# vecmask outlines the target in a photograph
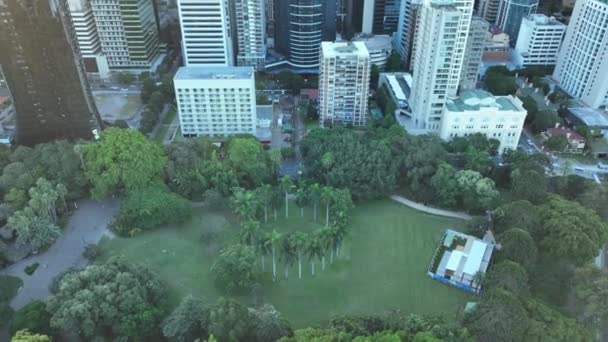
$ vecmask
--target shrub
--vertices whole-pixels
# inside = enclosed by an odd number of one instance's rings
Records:
[[[0,302],[0,327],[4,327],[6,323],[10,321],[14,314],[14,311],[7,302]]]
[[[97,245],[93,244],[89,244],[87,245],[86,245],[84,250],[82,254],[86,259],[90,261],[94,261],[97,257],[101,255],[101,251],[99,247]]]
[[[0,302],[10,301],[17,293],[19,289],[23,284],[23,282],[20,278],[11,276],[0,275]]]
[[[81,270],[74,267],[71,267],[66,270],[62,272],[57,275],[51,280],[51,284],[49,284],[49,292],[52,294],[56,294],[59,290],[59,286],[62,279],[68,274],[75,273]]]
[[[36,270],[39,266],[39,263],[33,263],[33,264],[26,266],[24,270],[27,275],[32,275]]]
[[[148,230],[164,224],[184,222],[190,218],[192,211],[190,202],[176,194],[168,192],[161,188],[153,187],[132,192],[126,197],[121,206],[120,212],[117,219],[114,224],[114,230],[120,235],[133,235],[140,230]]]
[[[230,292],[236,292],[246,290],[250,290],[256,283],[259,274],[256,263],[255,253],[251,247],[239,244],[235,244],[223,250],[214,263],[211,268],[211,272],[215,279],[216,284],[219,288],[223,288]]]
[[[34,333],[50,335],[51,333],[50,322],[51,314],[46,309],[46,304],[41,301],[33,301],[28,304],[16,312],[10,326],[10,334],[13,335],[18,331],[26,329]]]

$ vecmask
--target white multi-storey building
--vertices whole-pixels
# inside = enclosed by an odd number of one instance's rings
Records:
[[[413,118],[415,127],[433,131],[439,129],[444,106],[448,97],[456,95],[458,88],[466,47],[468,32],[472,16],[473,0],[424,0],[417,25],[412,66],[413,72],[413,86],[410,101],[413,111]]]
[[[464,137],[479,133],[489,138],[500,141],[499,153],[503,153],[508,150],[516,150],[520,138],[527,112],[518,98],[511,96],[494,96],[486,91],[478,90],[470,90],[462,93],[460,97],[450,98],[446,104],[439,135],[443,140],[450,140],[456,137]]]
[[[233,42],[231,32],[230,8],[228,0],[177,0],[182,40],[182,50],[185,66],[205,65],[210,66],[234,66],[234,61]]]
[[[265,23],[266,25],[264,0],[235,0],[234,6],[235,8],[236,30],[238,51],[237,58],[237,65],[242,66],[253,66],[258,70],[263,69],[266,55],[266,34]]]
[[[68,0],[67,2],[70,13],[72,23],[80,53],[85,65],[86,72],[98,74],[100,78],[105,79],[109,77],[109,68],[107,60],[102,53],[99,37],[91,5],[89,0]]]
[[[571,95],[580,99],[588,105],[594,108],[604,107],[608,106],[608,4],[608,0],[577,0],[561,47],[553,77],[558,82],[560,87]]]
[[[369,52],[363,42],[322,42],[320,60],[319,94],[320,122],[322,127],[338,124],[344,125],[365,126],[368,107],[368,102],[371,62]]]
[[[206,136],[226,136],[243,133],[256,134],[256,101],[254,71],[253,67],[220,67],[196,66],[194,67],[180,67],[174,78],[174,84],[180,123],[183,136],[187,137]]]
[[[521,66],[538,65],[555,65],[559,51],[567,26],[551,17],[551,18],[541,14],[534,14],[523,19],[516,45],[514,53],[516,62]]]
[[[368,51],[370,56],[371,64],[376,66],[381,69],[384,69],[390,56],[392,52],[392,38],[387,35],[378,35],[360,34],[356,35],[354,41],[359,41],[364,42]]]
[[[159,30],[153,3],[149,0],[91,0],[91,7],[95,21],[103,55],[107,58],[109,68],[117,70],[131,70],[142,71],[152,68],[156,65],[160,64],[165,47],[160,41]]]
[[[467,43],[460,81],[460,89],[463,90],[476,88],[476,84],[481,66],[482,58],[489,32],[489,23],[481,17],[474,16],[471,21],[470,29],[468,35]]]

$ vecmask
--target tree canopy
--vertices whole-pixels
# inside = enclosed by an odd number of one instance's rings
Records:
[[[163,148],[158,144],[149,140],[139,132],[114,128],[102,131],[100,141],[84,145],[83,149],[86,162],[86,174],[93,187],[92,194],[94,198],[102,198],[116,191],[130,191],[143,188],[162,181],[167,161]]]
[[[250,290],[256,282],[259,277],[255,254],[253,248],[245,245],[235,244],[224,249],[213,264],[211,268],[211,272],[215,278],[216,283],[220,288],[225,289],[230,292]]]

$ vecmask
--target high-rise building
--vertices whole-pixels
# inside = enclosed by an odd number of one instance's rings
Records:
[[[520,66],[539,65],[555,65],[557,62],[557,58],[559,51],[567,26],[551,17],[551,18],[541,14],[534,14],[523,19],[514,53],[515,59]]]
[[[608,107],[608,54],[608,0],[577,0],[559,53],[556,67],[553,76],[561,88],[573,96],[580,99],[592,108]]]
[[[520,28],[523,18],[535,13],[538,7],[538,0],[501,0],[498,12],[498,15],[496,24],[506,33],[511,37],[511,46],[515,47]]]
[[[422,0],[402,0],[397,31],[393,38],[393,43],[396,52],[400,55],[406,70],[410,70],[411,62],[411,58],[415,34],[417,20],[419,11],[422,5]]]
[[[91,6],[97,29],[102,51],[107,60],[110,69],[119,70],[145,70],[159,64],[162,60],[162,54],[165,48],[160,41],[158,23],[154,5],[152,0],[91,0]]]
[[[320,57],[319,97],[320,117],[320,123],[322,127],[337,125],[346,125],[361,126],[365,125],[368,106],[369,87],[371,67],[370,56],[364,42],[323,42]]]
[[[343,24],[342,35],[347,39],[349,39],[355,35],[355,34],[363,32],[362,28],[363,20],[364,0],[343,0],[344,11],[343,20]],[[371,31],[371,23],[370,27],[369,31]]]
[[[299,69],[317,70],[319,64],[319,57],[322,41],[333,41],[336,37],[336,1],[314,0],[284,0],[275,2],[276,9],[275,14],[275,49],[285,55],[288,64]]]
[[[182,50],[185,66],[205,65],[210,66],[234,66],[234,50],[232,32],[232,22],[230,16],[230,8],[228,0],[177,0],[182,40]]]
[[[401,0],[364,0],[363,8],[362,33],[387,34],[392,34],[397,30],[400,12]]]
[[[491,24],[495,24],[498,17],[498,12],[501,0],[479,0],[477,10],[477,15],[481,17]]]
[[[237,57],[237,65],[242,66],[254,66],[256,70],[260,70],[264,68],[266,53],[265,11],[264,0],[235,0],[234,8],[235,12],[236,33],[238,50]]]
[[[460,90],[475,89],[481,65],[483,52],[484,52],[485,44],[489,34],[489,23],[480,17],[474,15],[472,18],[468,35],[466,48],[462,70],[460,81]]]
[[[456,95],[458,88],[467,42],[467,38],[471,20],[473,7],[473,0],[424,0],[417,25],[412,64],[413,74],[413,86],[410,101],[412,106],[414,123],[416,127],[429,130],[439,130],[443,109],[448,97]]]
[[[95,74],[104,79],[109,78],[109,66],[106,58],[102,53],[100,40],[97,32],[97,28],[89,0],[67,0],[68,6],[81,57],[83,58],[86,72],[91,74]]]
[[[12,95],[16,113],[16,142],[20,144],[31,145],[59,139],[68,139],[91,138],[93,129],[99,128],[100,122],[86,79],[85,72],[78,53],[78,45],[67,7],[67,3],[56,0],[32,0],[28,1],[10,0],[0,0],[0,64]]]
[[[181,130],[184,137],[211,136],[225,136],[248,133],[255,134],[256,128],[256,101],[254,71],[253,67],[220,67],[196,66],[194,67],[180,67],[174,78],[174,84]]]

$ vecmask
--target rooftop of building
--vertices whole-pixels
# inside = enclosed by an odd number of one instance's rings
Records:
[[[256,113],[257,119],[272,120],[273,114],[273,105],[257,105],[256,108]]]
[[[370,50],[386,48],[392,48],[392,37],[388,35],[377,35],[364,33],[360,33],[355,36],[354,41],[361,41],[365,43],[367,48]]]
[[[565,27],[566,25],[559,21],[555,18],[553,17],[549,17],[543,14],[531,14],[526,18],[524,18],[524,19],[532,22],[537,25],[556,26],[558,26]]]
[[[253,78],[254,72],[254,67],[220,67],[198,66],[191,66],[189,67],[180,67],[173,80],[180,80],[221,79],[249,79]]]
[[[397,73],[381,73],[381,77],[385,78],[390,86],[395,96],[398,101],[407,101],[410,95],[412,82],[412,78],[411,74],[403,72]]]
[[[323,56],[369,56],[368,50],[364,42],[360,41],[353,42],[322,42],[322,50]]]
[[[582,107],[578,108],[568,108],[569,112],[571,113],[584,123],[586,125],[592,127],[608,127],[608,118],[601,112],[597,110],[587,107]]]
[[[581,141],[585,141],[585,138],[576,132],[568,128],[560,127],[552,127],[554,128],[547,129],[546,133],[549,137],[564,136],[566,137],[569,142]]]
[[[494,108],[500,111],[520,111],[525,110],[516,102],[516,99],[512,96],[495,96],[486,91],[478,89],[464,91],[460,96],[448,99],[446,106],[451,112],[478,111],[484,108]]]

